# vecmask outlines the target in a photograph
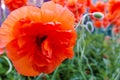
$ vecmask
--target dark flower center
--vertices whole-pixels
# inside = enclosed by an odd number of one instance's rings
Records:
[[[41,37],[37,36],[36,38],[36,42],[38,46],[41,46],[42,42],[48,37],[46,36]]]

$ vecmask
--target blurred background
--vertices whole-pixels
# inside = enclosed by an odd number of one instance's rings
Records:
[[[93,23],[96,19],[92,22],[92,21],[93,20],[89,19],[85,21],[86,24],[88,20],[91,21],[92,25],[91,24],[89,25],[83,24],[88,27],[87,28],[87,29],[92,26],[94,29],[95,30],[91,32],[88,30],[84,29],[84,30],[80,28],[76,29],[77,33],[78,33],[78,37],[75,48],[74,49],[75,54],[74,58],[70,60],[66,59],[53,73],[49,74],[40,74],[39,76],[35,77],[31,77],[23,76],[17,73],[13,66],[12,65],[12,69],[9,73],[5,74],[8,70],[10,65],[9,65],[7,60],[3,57],[2,56],[6,56],[4,53],[1,57],[1,54],[0,57],[0,80],[120,80],[120,33],[114,34],[112,28],[116,28],[115,29],[117,28],[113,26],[113,23],[109,23],[111,24],[106,28],[104,30],[102,26],[102,29],[100,25],[100,27],[96,27]],[[5,19],[10,13],[10,12],[4,3],[4,0],[0,0],[0,26]],[[28,0],[27,4],[32,5],[36,5],[34,6],[40,7],[43,2],[50,1],[48,0]],[[99,1],[106,3],[110,0],[91,0],[93,4],[95,4]],[[118,25],[117,27],[118,33],[120,28],[119,27],[120,25]],[[120,4],[119,0],[112,0],[114,1],[118,1]],[[79,24],[79,28],[81,25],[82,24]],[[106,21],[108,20],[104,21],[102,22],[108,22]],[[117,9],[118,5],[116,8],[113,9]],[[119,18],[116,20],[119,21]],[[118,15],[120,15],[119,12]],[[114,15],[113,19],[115,17]],[[97,17],[99,17],[98,15]],[[90,16],[89,18],[91,18]],[[107,18],[109,18],[108,16]],[[76,24],[78,24],[77,22]]]

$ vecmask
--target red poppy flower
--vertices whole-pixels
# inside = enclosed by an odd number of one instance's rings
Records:
[[[120,8],[119,4],[120,6],[120,1],[118,0],[109,0],[108,5],[109,3],[109,11],[112,15],[115,11],[119,10],[120,12]]]
[[[68,0],[67,5],[66,6],[70,9],[68,10],[72,11],[76,19],[76,21],[79,21],[82,16],[86,11],[85,7],[86,9],[86,0]]]
[[[72,58],[74,54],[73,49],[74,46],[76,41],[76,32],[74,29],[74,20],[75,20],[73,15],[68,9],[61,6],[50,1],[51,2],[47,2],[42,5],[41,9],[37,8],[38,7],[28,6],[22,7],[12,12],[11,13],[2,25],[2,26],[0,29],[0,47],[6,47],[7,55],[10,59],[18,72],[23,75],[28,76],[36,76],[41,73],[49,73],[53,72],[53,70],[61,64],[61,62],[67,58]]]
[[[108,8],[109,12],[109,19],[111,23],[111,24],[115,25],[113,27],[113,32],[116,33],[120,33],[120,27],[119,29],[120,24],[120,20],[119,22],[120,18],[120,14],[119,16],[120,10],[120,1],[118,0],[109,0],[108,4],[109,6],[108,5],[109,10]]]
[[[104,2],[99,1],[98,0],[96,4],[91,4],[89,8],[90,8],[89,11],[89,12],[93,13],[94,12],[100,12],[104,13],[106,5]]]
[[[91,4],[89,8],[89,12],[92,13],[96,12],[100,12],[104,14],[104,18],[101,20],[96,19],[93,17],[90,18],[92,19],[94,23],[96,28],[105,28],[105,30],[108,26],[109,24],[109,19],[107,13],[108,15],[106,8],[107,8],[107,4],[102,1],[97,1],[97,3],[95,4]]]
[[[114,26],[112,29],[112,30],[114,33],[115,34],[120,34],[120,27],[118,26]]]
[[[9,8],[10,11],[12,11],[25,5],[26,5],[27,1],[28,0],[3,0],[5,1],[5,5]]]
[[[113,23],[117,20],[118,20],[119,17],[120,19],[119,14],[120,10],[120,6],[118,5],[120,5],[120,1],[116,0],[109,0],[108,4],[108,8],[110,21],[114,21],[113,20],[115,21]],[[115,18],[116,20],[114,20]],[[118,19],[116,19],[116,18],[117,18]]]
[[[101,28],[102,24],[102,22],[98,20],[94,20],[94,22],[93,23],[96,28]]]
[[[53,2],[58,3],[63,6],[66,4],[67,0],[52,0]]]
[[[86,0],[86,6],[89,7],[92,5],[92,0]]]
[[[74,15],[76,19],[76,22],[79,21],[80,17],[85,13],[86,9],[85,9],[87,4],[88,4],[86,0],[51,0],[54,1],[56,3],[58,3],[62,5],[67,7]]]

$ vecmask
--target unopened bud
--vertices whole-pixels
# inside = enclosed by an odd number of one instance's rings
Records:
[[[94,27],[92,23],[93,22],[88,21],[86,24],[86,28],[89,32],[93,32],[94,31]]]
[[[103,19],[104,18],[104,14],[100,12],[95,12],[94,11],[93,16],[98,19]]]

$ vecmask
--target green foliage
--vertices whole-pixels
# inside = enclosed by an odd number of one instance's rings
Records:
[[[113,37],[112,36],[110,40],[105,40],[105,36],[104,33],[89,33],[85,31],[81,31],[83,32],[78,32],[78,41],[77,39],[76,45],[74,49],[75,55],[73,58],[73,59],[68,60],[70,59],[65,60],[54,72],[50,74],[42,74],[36,77],[27,77],[20,75],[13,69],[10,73],[6,74],[5,73],[8,69],[9,66],[8,65],[6,61],[1,57],[0,58],[0,80],[120,80],[120,44],[116,42],[118,41],[116,40],[119,38]]]

